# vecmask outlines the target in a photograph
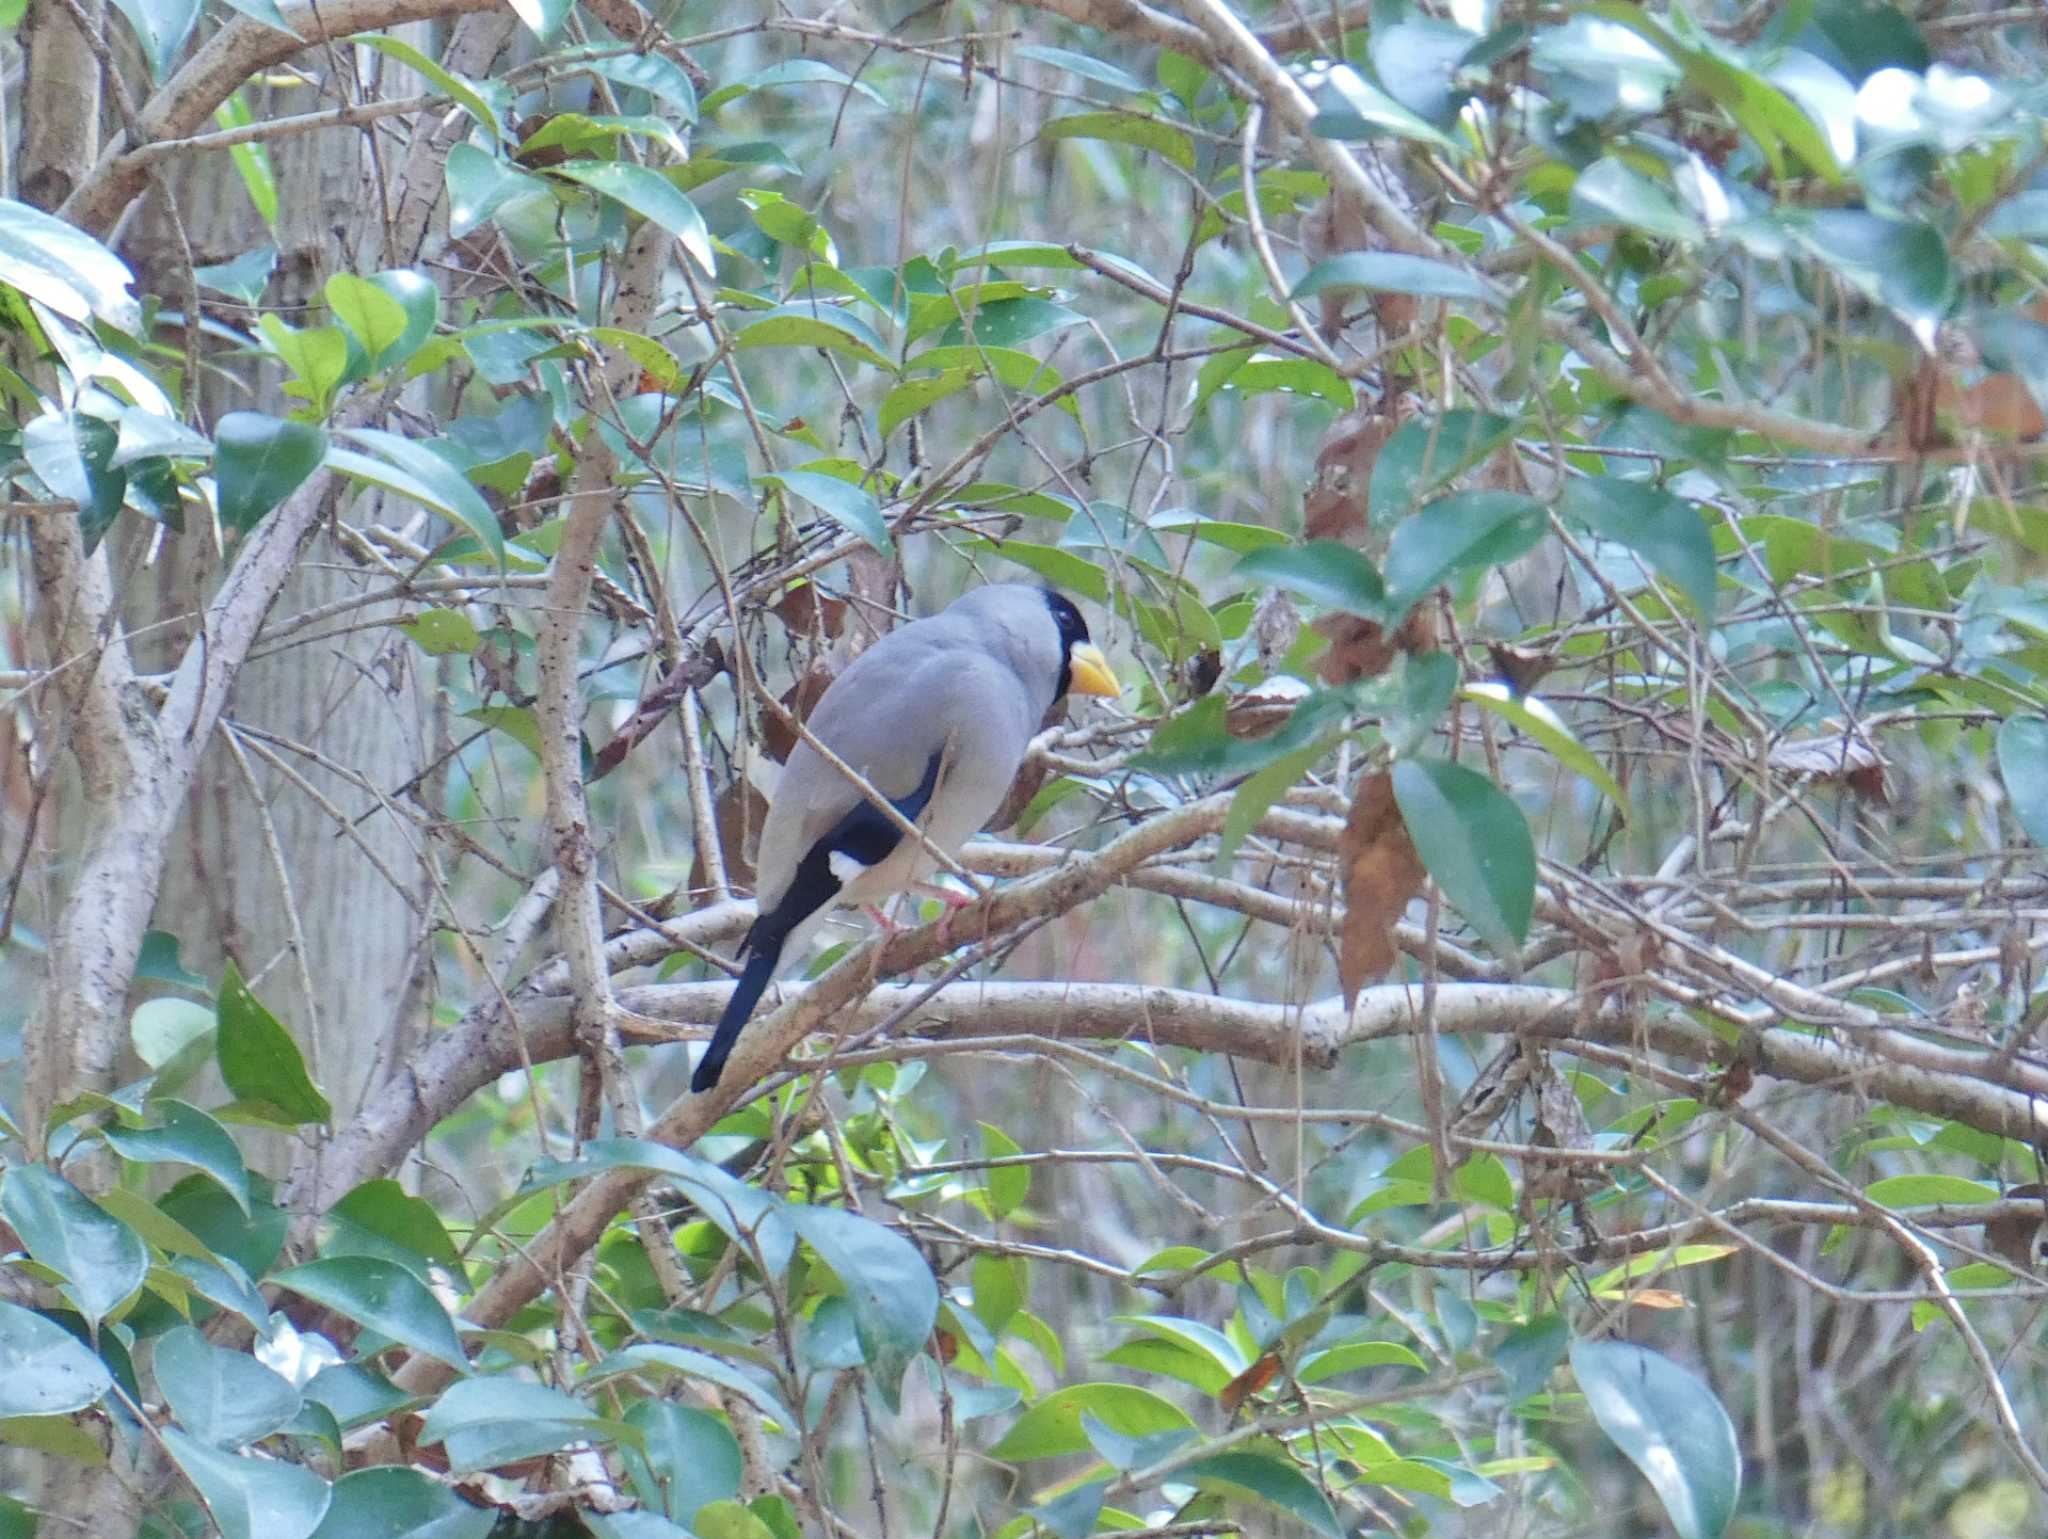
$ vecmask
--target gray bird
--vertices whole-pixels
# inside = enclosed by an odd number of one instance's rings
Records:
[[[1054,591],[1024,584],[995,584],[969,592],[940,613],[893,630],[860,655],[829,687],[806,724],[817,740],[862,776],[938,849],[952,857],[1000,806],[1049,707],[1070,692],[1115,698],[1122,690],[1073,603]],[[781,773],[761,834],[756,887],[759,913],[742,946],[749,959],[691,1080],[696,1093],[716,1086],[728,1055],[787,950],[799,950],[834,905],[871,904],[902,891],[936,869],[936,858],[805,740],[798,741]]]

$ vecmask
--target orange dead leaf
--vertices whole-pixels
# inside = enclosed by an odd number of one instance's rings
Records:
[[[1398,424],[1395,417],[1363,404],[1340,417],[1328,429],[1318,453],[1314,480],[1304,502],[1304,534],[1307,539],[1337,539],[1358,543],[1369,531],[1369,486],[1373,465]]]
[[[1325,615],[1311,628],[1330,642],[1316,660],[1317,674],[1327,683],[1336,685],[1373,677],[1385,672],[1399,652],[1419,653],[1436,649],[1436,619],[1434,609],[1426,604],[1411,612],[1390,641],[1379,623],[1348,614]]]
[[[1396,955],[1391,931],[1412,898],[1421,890],[1426,874],[1395,804],[1391,776],[1381,772],[1362,779],[1339,842],[1339,861],[1344,877],[1346,907],[1339,959],[1340,978],[1348,1007],[1362,986],[1383,976],[1392,966]]]
[[[1674,1291],[1657,1288],[1645,1288],[1630,1293],[1623,1300],[1624,1305],[1666,1310],[1676,1310],[1688,1307],[1686,1299]]]
[[[1280,1357],[1276,1351],[1267,1351],[1248,1368],[1229,1382],[1218,1396],[1219,1403],[1228,1414],[1234,1415],[1246,1400],[1270,1384],[1280,1368]]]

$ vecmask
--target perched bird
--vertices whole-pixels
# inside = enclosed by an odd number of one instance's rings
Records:
[[[1121,688],[1073,603],[1054,591],[1024,584],[996,584],[969,592],[940,613],[893,630],[860,655],[829,687],[806,723],[813,737],[862,776],[938,849],[952,857],[1000,806],[1049,707],[1070,692],[1115,697]],[[786,952],[801,946],[834,905],[871,904],[906,889],[936,868],[937,859],[806,740],[799,740],[781,773],[762,830],[757,868],[758,915],[742,946],[749,959],[691,1080],[696,1093],[715,1087],[731,1049]]]

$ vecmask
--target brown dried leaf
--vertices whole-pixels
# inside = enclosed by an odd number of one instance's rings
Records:
[[[827,639],[837,638],[843,631],[847,605],[844,600],[828,594],[812,583],[804,582],[785,590],[771,609],[792,634]]]
[[[1986,1248],[2010,1260],[2017,1266],[2032,1271],[2048,1252],[2048,1245],[2044,1245],[2044,1220],[2048,1220],[2048,1210],[2040,1214],[1997,1219],[1983,1226]],[[2037,1182],[2010,1187],[2003,1195],[2007,1199],[2043,1198],[2044,1188]]]
[[[717,799],[714,811],[716,828],[729,882],[740,891],[751,891],[755,877],[754,858],[759,836],[768,808],[768,801],[752,783],[741,778],[726,786]],[[689,879],[691,891],[702,893],[709,885],[701,851],[694,857]]]
[[[780,699],[784,710],[800,722],[806,721],[845,664],[835,653],[816,661]],[[761,729],[763,749],[778,763],[785,762],[798,740],[798,735],[782,716],[772,711],[763,714]]]
[[[1218,1395],[1218,1401],[1227,1414],[1234,1415],[1247,1399],[1269,1385],[1282,1365],[1277,1351],[1268,1351],[1262,1355],[1249,1367],[1229,1382]]]
[[[1527,694],[1563,661],[1554,651],[1546,651],[1499,642],[1488,642],[1487,651],[1495,671],[1518,697]]]
[[[1836,732],[1824,737],[1791,740],[1779,743],[1768,754],[1768,765],[1779,773],[1821,780],[1839,779],[1857,795],[1883,804],[1891,800],[1885,778],[1886,763],[1877,748],[1862,736]]]
[[[1413,897],[1421,890],[1426,874],[1395,804],[1391,776],[1383,771],[1362,779],[1339,841],[1339,864],[1343,874],[1346,906],[1339,958],[1340,978],[1348,1008],[1366,983],[1378,980],[1392,967],[1396,954],[1391,931]]]
[[[1398,424],[1396,417],[1379,411],[1374,404],[1361,404],[1331,423],[1318,453],[1314,480],[1304,502],[1304,534],[1307,539],[1334,539],[1360,543],[1370,530],[1369,483],[1376,459]]]
[[[1329,644],[1316,660],[1317,674],[1328,684],[1339,685],[1384,674],[1399,652],[1418,653],[1437,649],[1436,615],[1433,606],[1425,604],[1412,611],[1389,643],[1379,623],[1347,614],[1326,615],[1311,626],[1315,633],[1326,638]]]
[[[1252,741],[1271,735],[1287,722],[1309,691],[1306,685],[1288,676],[1278,675],[1229,698],[1225,715],[1225,729],[1239,740]]]

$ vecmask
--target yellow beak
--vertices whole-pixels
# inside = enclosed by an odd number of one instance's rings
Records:
[[[1122,688],[1100,650],[1092,644],[1080,643],[1070,647],[1070,692],[1112,698],[1119,697]]]

